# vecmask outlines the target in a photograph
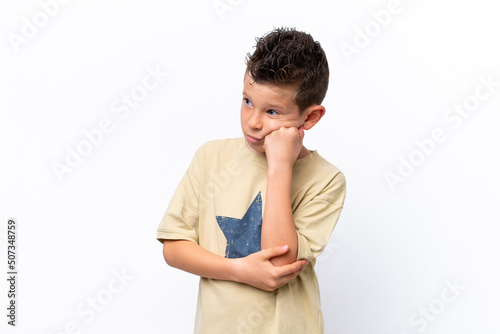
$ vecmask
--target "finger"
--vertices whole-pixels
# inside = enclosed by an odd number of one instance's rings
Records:
[[[275,135],[274,133],[279,130],[274,130],[276,131],[272,131],[265,135],[264,135],[263,139],[264,138],[263,146],[264,152],[266,149],[266,144],[270,142],[272,142],[272,138],[271,137]]]
[[[289,275],[301,270],[308,264],[308,260],[300,260],[293,263],[286,265],[280,266],[278,270],[278,275],[282,277],[285,276]]]
[[[289,249],[288,245],[281,245],[283,246],[278,246],[270,248],[265,249],[260,251],[260,253],[263,259],[267,260],[273,257],[281,255],[286,253]]]
[[[289,282],[295,278],[303,271],[304,267],[301,267],[301,268],[292,273],[281,277],[280,280],[279,284],[285,284]]]
[[[300,266],[299,269],[289,274],[283,276],[279,278],[279,283],[278,283],[280,287],[286,284],[291,281],[299,275],[305,268],[305,266]]]
[[[302,125],[298,128],[299,132],[299,139],[302,144],[303,139],[305,134],[303,125]]]

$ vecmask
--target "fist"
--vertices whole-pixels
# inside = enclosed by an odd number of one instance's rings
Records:
[[[298,157],[302,148],[302,143],[304,135],[304,130],[302,124],[299,128],[291,127],[282,127],[268,134],[265,138],[263,146],[269,166],[290,167],[294,164]]]

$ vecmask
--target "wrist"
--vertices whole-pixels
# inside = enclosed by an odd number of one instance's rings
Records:
[[[228,259],[229,267],[229,272],[230,280],[235,282],[242,283],[242,276],[241,278],[243,267],[241,259],[242,258],[238,258],[234,259]]]
[[[268,161],[268,176],[283,175],[291,174],[292,172],[293,162],[292,164],[283,162],[281,163],[275,162],[277,163],[269,163]]]

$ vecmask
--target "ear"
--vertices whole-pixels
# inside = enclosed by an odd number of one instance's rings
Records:
[[[310,129],[317,123],[318,123],[325,113],[326,110],[324,106],[320,105],[313,105],[304,111],[307,115],[303,126],[305,130],[309,130]]]

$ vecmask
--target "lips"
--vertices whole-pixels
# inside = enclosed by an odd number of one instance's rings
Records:
[[[253,137],[249,135],[245,136],[247,137],[247,139],[250,143],[257,144],[261,142],[263,140],[261,139],[260,139]]]

